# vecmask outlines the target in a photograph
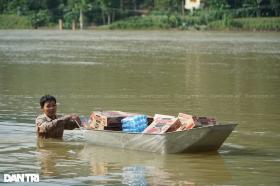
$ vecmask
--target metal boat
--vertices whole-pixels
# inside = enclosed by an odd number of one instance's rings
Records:
[[[216,125],[211,125],[195,128],[189,130],[172,132],[161,134],[130,133],[127,133],[120,131],[101,130],[89,129],[85,130],[85,137],[88,143],[96,145],[119,148],[135,150],[152,152],[165,154],[166,153],[200,152],[217,151],[220,147],[237,125],[238,124],[218,124]]]

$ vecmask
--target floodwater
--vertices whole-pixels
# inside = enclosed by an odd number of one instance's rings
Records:
[[[2,174],[23,173],[39,173],[41,185],[245,185],[280,185],[280,129],[280,33],[245,33],[195,32],[163,31],[20,31],[1,30],[0,35],[0,182],[4,181]],[[80,130],[66,131],[63,140],[37,140],[34,123],[35,116],[40,113],[39,98],[46,93],[56,96],[59,102],[58,111],[63,114],[76,113],[83,116],[88,116],[92,110],[118,110],[143,113],[152,115],[156,113],[176,115],[180,112],[203,116],[213,116],[222,122],[235,122],[239,124],[217,153],[199,154],[173,154],[167,155],[94,146],[87,144]]]

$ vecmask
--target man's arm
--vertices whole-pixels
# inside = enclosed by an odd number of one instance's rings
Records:
[[[38,133],[39,132],[47,132],[56,127],[59,125],[64,125],[70,118],[69,116],[65,116],[51,121],[47,121],[46,118],[42,117],[38,117],[36,120],[36,124],[39,129]]]

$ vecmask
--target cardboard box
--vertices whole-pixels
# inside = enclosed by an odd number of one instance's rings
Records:
[[[181,127],[176,130],[179,131],[180,131],[192,129],[195,125],[195,122],[192,115],[184,114],[185,113],[180,113],[179,112],[178,117],[182,125]]]
[[[121,126],[121,119],[125,118],[125,117],[133,115],[133,113],[127,113],[119,111],[95,111],[91,114],[90,118],[92,121],[92,125],[96,126],[93,128],[98,128],[99,126],[103,126],[113,127],[111,126],[117,127]]]
[[[137,113],[133,113],[118,111],[95,111],[91,113],[90,118],[91,119],[90,128],[92,128],[100,130],[117,130],[121,131],[122,129],[122,125],[121,120],[125,118],[126,117],[137,115],[140,115]],[[148,120],[148,124],[150,124],[153,120],[153,118],[149,116],[147,116]]]
[[[201,117],[193,116],[194,122],[195,123],[195,127],[201,127],[207,125],[213,125],[217,124],[217,122],[215,118],[211,117]]]
[[[154,117],[154,121],[143,131],[143,133],[158,134],[162,134],[166,132],[172,132],[177,130],[181,125],[179,119],[173,116],[165,115],[156,114]]]

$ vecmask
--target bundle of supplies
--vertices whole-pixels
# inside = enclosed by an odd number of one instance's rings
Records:
[[[194,124],[195,122],[195,127],[202,127],[206,125],[213,125],[217,124],[217,122],[215,118],[211,117],[201,117],[193,116]]]
[[[181,126],[176,130],[178,131],[189,130],[195,127],[195,122],[192,115],[184,114],[185,113],[180,113],[179,112],[178,117],[181,123]]]
[[[182,131],[204,126],[213,125],[217,123],[215,118],[209,117],[198,117],[183,113],[179,113],[177,117],[172,116],[168,115],[156,114],[152,117],[146,115],[119,111],[93,111],[90,116],[90,128],[100,130],[110,130],[128,132],[138,133],[161,134],[168,132]]]
[[[143,132],[143,133],[158,134],[162,134],[166,132],[172,132],[177,130],[181,125],[181,123],[179,119],[173,116],[165,115],[155,114],[154,119],[154,120]]]
[[[136,116],[140,114],[134,113],[125,112],[119,111],[95,111],[91,113],[90,118],[90,128],[94,129],[103,130],[107,130],[122,131],[122,119],[127,118],[125,117]],[[153,118],[148,116],[146,116],[146,118],[149,125],[153,120]]]
[[[148,125],[148,121],[147,116],[143,115],[137,115],[133,116],[130,116],[125,118],[121,120],[122,126],[122,131],[127,132],[134,132],[138,133],[143,131]]]
[[[117,130],[121,131],[122,130],[122,126],[121,121],[122,119],[129,116],[135,115],[137,114],[118,111],[94,111],[90,116],[91,122],[90,127],[95,129],[102,130]]]

